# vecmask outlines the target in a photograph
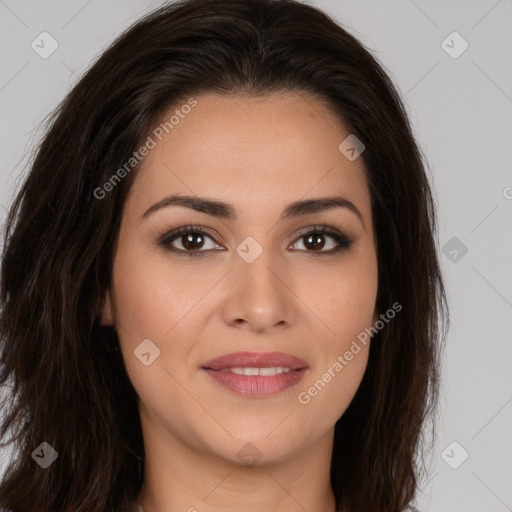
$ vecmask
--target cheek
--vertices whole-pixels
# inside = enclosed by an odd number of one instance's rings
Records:
[[[325,339],[328,345],[340,353],[344,352],[364,329],[372,325],[375,309],[378,284],[378,276],[376,258],[358,253],[345,265],[333,270],[329,279],[325,280],[322,294],[317,294],[317,310],[329,333]]]
[[[179,392],[179,386],[173,377],[189,352],[194,334],[182,328],[189,312],[197,301],[194,287],[187,286],[186,280],[180,279],[180,274],[169,270],[169,266],[163,259],[152,257],[143,249],[123,247],[121,244],[113,269],[114,320],[117,326],[121,349],[126,368],[134,387],[144,403],[155,407],[160,403],[168,403],[174,393]],[[179,338],[179,343],[170,343],[175,338]]]
[[[113,295],[115,299],[114,316],[127,369],[132,374],[132,378],[142,386],[148,386],[150,381],[146,377],[149,369],[162,368],[158,373],[167,381],[170,376],[161,373],[165,368],[177,375],[186,371],[191,352],[200,335],[201,323],[198,319],[205,301],[202,301],[216,279],[206,278],[192,265],[178,268],[165,253],[155,255],[155,249],[142,247],[125,247],[121,245],[114,266]],[[142,342],[149,339],[152,343],[144,342],[158,355],[149,366],[144,366],[136,356]],[[153,371],[151,379],[158,378]],[[140,381],[142,375],[147,380]]]
[[[317,362],[310,376],[298,390],[297,400],[305,410],[305,421],[311,430],[329,428],[343,415],[353,399],[360,385],[367,367],[371,339],[366,334],[364,329],[370,327],[375,304],[373,290],[363,294],[360,287],[344,286],[333,299],[330,309],[325,312],[325,322],[329,327],[329,334],[320,338],[322,349],[317,352]],[[348,295],[346,291],[355,291]]]
[[[302,420],[301,425],[307,432],[323,432],[331,428],[346,411],[353,399],[362,381],[367,365],[369,350],[369,346],[358,342],[358,347],[354,346],[350,349],[351,343],[344,340],[329,348],[330,353],[323,364],[312,373],[310,377],[297,391],[297,401]],[[346,357],[347,350],[350,354],[350,361]]]
[[[336,269],[329,280],[325,281],[328,285],[324,287],[325,293],[316,295],[316,308],[322,321],[321,332],[315,333],[323,349],[318,355],[318,363],[307,382],[300,389],[299,403],[308,409],[309,418],[321,418],[325,425],[333,424],[346,410],[357,391],[366,370],[371,340],[365,330],[373,325],[378,283],[376,258],[371,257],[371,251],[369,256],[360,253],[343,267]]]
[[[173,272],[165,258],[156,258],[147,251],[142,250],[124,249],[120,247],[119,254],[114,266],[114,280],[113,284],[115,300],[115,319],[124,327],[134,341],[152,337],[156,340],[162,340],[187,313],[197,301],[195,291],[196,285],[188,279],[183,279],[180,272]]]
[[[331,296],[331,304],[326,313],[327,317],[326,322],[329,326],[333,334],[331,337],[338,352],[345,352],[351,344],[353,340],[357,340],[359,335],[365,332],[364,329],[370,327],[372,323],[375,310],[376,292],[376,287],[370,286],[357,280],[351,280],[348,282],[342,282],[340,287],[335,288],[330,292]]]

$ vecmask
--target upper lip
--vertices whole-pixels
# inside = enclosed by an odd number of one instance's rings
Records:
[[[287,367],[293,370],[308,368],[307,363],[301,359],[291,355],[279,352],[236,352],[218,357],[203,364],[202,368],[207,369],[219,370],[227,368],[246,367],[258,368],[277,367]]]

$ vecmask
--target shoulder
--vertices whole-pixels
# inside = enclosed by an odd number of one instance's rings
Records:
[[[403,512],[421,512],[418,509],[411,505],[410,505],[404,509]]]

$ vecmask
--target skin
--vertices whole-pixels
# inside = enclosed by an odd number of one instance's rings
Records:
[[[146,458],[146,477],[137,499],[145,511],[240,511],[254,512],[263,510],[335,512],[335,501],[329,478],[335,423],[348,407],[361,382],[367,364],[369,343],[305,406],[298,401],[298,394],[311,386],[346,352],[360,333],[377,320],[377,252],[372,224],[371,200],[362,157],[350,162],[337,148],[349,132],[326,104],[304,94],[276,93],[264,98],[207,94],[196,97],[198,104],[146,155],[125,203],[114,261],[112,285],[104,300],[101,323],[116,326],[129,377],[138,394]],[[304,359],[309,367],[299,384],[275,395],[259,398],[241,397],[215,382],[200,368],[205,362],[222,355],[245,350],[258,352],[279,351]],[[177,205],[162,208],[141,220],[143,213],[152,205],[173,193],[213,198],[231,204],[239,215],[237,220],[221,219]],[[208,229],[215,236],[191,247],[205,251],[197,257],[175,254],[158,245],[160,235],[190,223]],[[281,211],[291,202],[340,194],[351,201],[361,213],[362,220],[347,208],[337,208],[280,221]],[[353,238],[353,246],[333,254],[319,254],[298,231],[325,224]],[[253,263],[247,263],[235,250],[248,235],[254,238],[264,251]],[[133,353],[143,339],[151,339],[161,354],[147,367]],[[257,448],[260,458],[254,465],[245,466],[236,454],[249,441]],[[337,245],[330,235],[323,235],[324,253]],[[171,245],[185,251],[184,239],[180,235]]]

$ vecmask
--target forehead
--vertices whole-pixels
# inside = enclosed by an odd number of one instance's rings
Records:
[[[335,112],[325,103],[305,94],[293,93],[276,93],[264,98],[207,94],[194,97],[196,104],[191,108],[180,108],[188,102],[177,103],[164,114],[160,130],[151,132],[154,147],[145,156],[129,196],[139,199],[131,205],[140,213],[153,202],[161,200],[165,195],[178,193],[203,195],[228,201],[241,211],[250,211],[262,204],[279,207],[299,199],[337,194],[345,196],[357,205],[363,215],[370,218],[370,199],[362,157],[350,162],[339,150],[339,145],[350,133]]]

